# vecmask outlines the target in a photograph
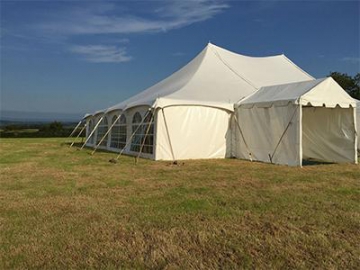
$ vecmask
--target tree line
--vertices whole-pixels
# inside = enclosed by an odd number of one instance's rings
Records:
[[[58,121],[53,121],[55,122],[41,124],[37,123],[33,124],[29,123],[19,124],[9,124],[4,126],[0,131],[0,137],[6,138],[26,137],[24,138],[41,137],[68,137],[75,127],[77,123],[69,123],[65,125]],[[81,128],[79,128],[76,133],[77,135]],[[84,132],[81,136],[85,136]]]

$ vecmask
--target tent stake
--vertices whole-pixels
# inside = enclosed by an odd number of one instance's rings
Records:
[[[70,149],[72,147],[75,142],[79,137],[85,128],[86,128],[87,124],[85,122],[85,124],[78,134],[69,147]]]
[[[94,128],[91,132],[88,137],[85,141],[81,148],[79,149],[82,150],[89,140],[96,130],[100,123],[103,119],[104,116],[102,116],[97,123]]]
[[[93,155],[101,144],[108,134],[109,134],[113,127],[121,116],[123,114],[119,114],[119,115],[116,119],[112,124],[110,127],[101,139],[92,152],[91,155]]]

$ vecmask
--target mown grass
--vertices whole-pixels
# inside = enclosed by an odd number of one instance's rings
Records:
[[[141,159],[136,166],[133,157],[122,156],[117,164],[110,163],[109,159],[116,157],[114,153],[98,152],[92,157],[87,149],[80,151],[63,144],[64,139],[1,139],[0,219],[0,269],[33,269],[37,268],[58,269],[78,268],[115,269],[151,268],[158,269],[204,269],[275,268],[300,269],[317,268],[360,269],[360,263],[360,165],[332,164],[307,166],[303,168],[293,168],[231,159],[219,160],[186,161],[175,166],[167,162],[157,162]]]

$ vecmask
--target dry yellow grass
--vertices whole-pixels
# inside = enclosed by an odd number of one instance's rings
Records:
[[[90,268],[103,269],[133,268],[182,269],[295,268],[299,269],[320,268],[359,269],[360,248],[358,240],[360,236],[360,166],[348,164],[326,164],[295,168],[229,159],[225,160],[187,161],[181,166],[173,166],[168,162],[155,162],[141,159],[138,165],[134,165],[134,158],[123,156],[116,165],[107,161],[116,155],[99,151],[92,157],[89,150],[77,151],[61,144],[64,139],[1,139],[0,220],[0,269],[38,269]]]

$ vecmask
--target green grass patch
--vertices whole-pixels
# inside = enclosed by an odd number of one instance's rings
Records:
[[[318,164],[297,168],[230,159],[220,160],[194,160],[181,162],[177,167],[167,162],[157,162],[141,158],[136,166],[133,157],[121,156],[116,165],[108,161],[117,155],[102,151],[90,156],[91,148],[78,151],[78,147],[69,148],[65,138],[34,139],[8,139],[0,138],[0,269],[65,269],[69,268],[82,269],[194,269],[290,268],[295,269],[358,269],[360,253],[358,239],[360,228],[360,166],[351,164]]]

